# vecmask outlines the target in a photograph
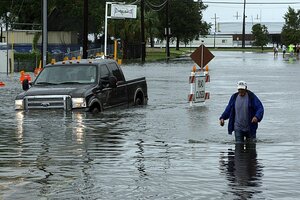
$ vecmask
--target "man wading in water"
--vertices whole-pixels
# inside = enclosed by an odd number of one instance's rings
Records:
[[[221,126],[224,126],[225,120],[229,119],[228,128],[228,133],[231,135],[234,130],[235,135],[235,139],[237,143],[244,143],[244,139],[251,142],[251,141],[256,142],[256,131],[258,127],[258,123],[262,120],[264,113],[264,109],[262,104],[258,97],[254,93],[247,89],[247,83],[243,81],[239,81],[237,85],[238,92],[232,95],[228,104],[225,110],[219,119]]]

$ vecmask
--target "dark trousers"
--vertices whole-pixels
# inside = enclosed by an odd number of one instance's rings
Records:
[[[255,142],[256,140],[256,135],[251,134],[249,131],[235,131],[235,137],[236,143],[244,143],[245,141],[245,137],[246,139],[246,141],[249,142]]]

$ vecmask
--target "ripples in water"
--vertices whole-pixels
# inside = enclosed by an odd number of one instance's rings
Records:
[[[17,75],[10,77],[0,74],[1,81],[6,82],[6,87],[0,89],[0,116],[0,199],[156,199],[298,199],[300,194],[298,189],[300,185],[299,170],[300,166],[299,147],[300,136],[298,132],[299,94],[298,90],[300,69],[296,64],[290,65],[279,60],[275,61],[266,54],[246,54],[218,52],[210,65],[211,82],[207,85],[212,97],[205,105],[190,107],[187,101],[187,95],[189,91],[188,76],[193,65],[192,61],[186,62],[155,63],[143,65],[128,65],[123,68],[127,77],[134,77],[146,76],[148,84],[149,104],[144,107],[107,111],[96,115],[87,113],[47,111],[15,112],[13,106],[14,97],[21,91]],[[265,107],[265,118],[259,126],[257,146],[236,146],[233,136],[228,135],[226,127],[220,127],[218,119],[226,104],[230,95],[235,89],[235,83],[242,77],[249,82],[249,86],[262,100]],[[256,59],[254,63],[251,59]]]

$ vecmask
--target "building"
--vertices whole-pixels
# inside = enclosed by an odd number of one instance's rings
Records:
[[[18,52],[30,52],[32,49],[33,40],[36,34],[38,33],[42,34],[40,30],[16,30],[10,31],[9,29],[8,34],[5,30],[2,35],[4,43],[8,42],[8,47]],[[69,31],[60,32],[56,31],[49,31],[48,34],[48,48],[50,52],[60,51],[65,52],[67,51],[67,48],[74,46],[79,49],[78,44],[78,38],[76,33]],[[41,46],[42,40],[42,36],[41,34],[37,42],[38,46]]]
[[[233,38],[233,46],[241,46],[242,44],[242,33],[243,23],[241,22],[221,22],[217,24],[217,32],[216,34],[220,36],[225,35],[231,35]],[[281,33],[284,23],[285,22],[260,22],[260,24],[264,25],[267,27],[270,37],[271,40],[269,45],[273,46],[275,44],[281,44]],[[252,42],[254,39],[252,33],[252,26],[258,23],[246,22],[245,25],[245,44],[249,46],[251,46]]]

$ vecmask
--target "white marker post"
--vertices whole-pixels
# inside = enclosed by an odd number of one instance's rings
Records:
[[[192,82],[191,79],[191,75],[190,78],[190,93],[188,97],[189,102],[191,107],[194,103],[201,103],[205,102],[205,100],[210,98],[210,93],[205,91],[206,89],[206,82],[210,82],[210,79],[208,71],[208,67],[207,65],[210,60],[214,58],[214,56],[202,43],[190,56],[200,68],[200,69],[197,70],[195,65],[193,68],[192,73],[194,73],[193,80]],[[205,70],[204,69],[204,65],[205,67],[206,65]]]
[[[204,103],[206,99],[209,99],[210,97],[210,93],[205,91],[206,89],[206,82],[210,82],[210,77],[208,73],[208,70],[204,72],[200,70],[196,71],[197,72],[192,71],[190,76],[189,77],[190,89],[190,93],[188,96],[188,100],[190,104],[190,106],[193,106],[193,103]]]

